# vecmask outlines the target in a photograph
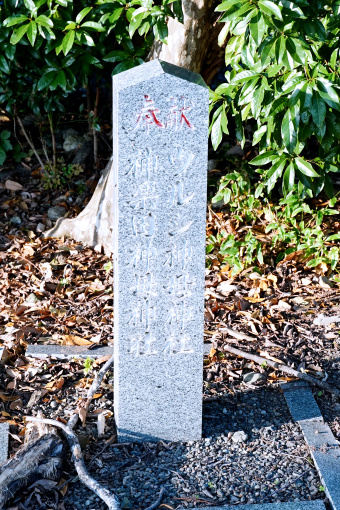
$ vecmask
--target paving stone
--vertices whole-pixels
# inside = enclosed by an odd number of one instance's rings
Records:
[[[120,442],[155,440],[186,441],[200,439],[202,426],[202,385],[206,204],[208,149],[208,90],[200,75],[161,61],[155,60],[113,76],[113,113],[114,225],[114,260],[115,394],[115,415],[118,437]]]
[[[6,423],[0,423],[0,464],[6,461],[8,457],[8,449],[9,429],[9,424],[5,422]]]
[[[39,345],[29,345],[26,350],[26,356],[34,357],[39,358],[47,358],[52,356],[59,359],[67,359],[75,357],[86,358],[86,357],[97,358],[104,356],[111,356],[113,353],[113,346],[103,346],[90,349],[87,349],[83,346],[76,346],[48,345],[43,344]]]
[[[281,386],[291,414],[294,421],[299,422],[305,420],[323,421],[323,419],[319,408],[310,389],[308,384],[303,381],[297,381],[299,382],[286,383],[282,383]]]
[[[320,411],[317,412],[318,407],[310,389],[297,384],[292,383],[287,392],[283,386],[284,395],[289,408],[292,403],[292,416],[299,424],[305,439],[310,449],[311,454],[328,498],[333,510],[340,510],[340,449],[339,444],[328,425],[319,419]],[[306,412],[299,413],[296,406],[298,402]],[[310,420],[304,417],[310,415]],[[295,419],[294,417],[301,417],[303,419]],[[310,405],[311,411],[307,412]]]
[[[287,502],[283,503],[261,504],[240,505],[226,506],[222,506],[218,507],[214,506],[211,507],[201,508],[201,510],[265,510],[325,510],[325,504],[320,500],[313,500],[315,501]]]

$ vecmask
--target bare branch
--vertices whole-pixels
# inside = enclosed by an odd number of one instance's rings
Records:
[[[303,380],[326,391],[328,391],[340,397],[340,390],[335,387],[306,374],[298,371],[286,365],[272,361],[272,360],[245,352],[226,344],[223,348],[226,351],[236,355],[253,361],[261,365],[265,363],[267,365],[275,369],[279,370],[292,376]]]
[[[41,419],[34,417],[26,417],[26,421],[45,423],[56,427],[61,428],[69,444],[73,457],[72,456],[79,479],[100,498],[105,502],[110,510],[120,510],[120,505],[116,496],[112,494],[98,482],[91,477],[87,471],[83,458],[81,448],[76,434],[66,425],[53,419]]]

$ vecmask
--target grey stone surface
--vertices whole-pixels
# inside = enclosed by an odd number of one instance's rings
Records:
[[[202,378],[206,193],[208,131],[208,90],[199,75],[160,61],[156,60],[113,77],[113,127],[114,209],[115,299],[114,310],[115,332],[115,415],[119,441],[169,440],[174,441],[194,440],[201,438],[202,408]]]
[[[312,500],[314,501],[288,502],[283,503],[261,504],[238,505],[228,506],[210,506],[205,508],[201,506],[201,510],[207,510],[209,507],[209,510],[325,510],[325,506],[323,502],[319,500]]]
[[[282,383],[281,386],[291,414],[294,421],[299,422],[305,420],[323,421],[323,419],[319,408],[310,389],[308,384],[303,381],[297,381],[299,382],[286,383]]]
[[[5,422],[4,423],[0,423],[0,464],[6,461],[8,456],[8,450],[9,430],[9,424]]]
[[[290,391],[283,391],[290,409],[291,402],[295,408],[296,403],[300,401],[301,407],[306,408],[309,406],[315,409],[308,413],[302,413],[302,419],[296,419],[300,426],[305,439],[310,449],[311,454],[325,489],[326,494],[329,500],[333,510],[340,510],[340,448],[338,443],[328,425],[318,418],[315,408],[319,409],[317,405],[310,389],[302,388],[298,383],[294,391],[294,383],[292,383]],[[294,410],[294,415],[298,418],[300,414]],[[311,415],[311,420],[303,417],[309,414]],[[296,394],[295,399],[291,398],[295,390]]]
[[[26,350],[26,356],[34,357],[39,358],[45,358],[53,356],[59,359],[67,359],[75,357],[86,358],[86,357],[97,358],[113,354],[113,346],[108,346],[95,348],[91,349],[87,349],[83,346],[68,346],[45,344],[41,344],[39,345],[29,345]]]

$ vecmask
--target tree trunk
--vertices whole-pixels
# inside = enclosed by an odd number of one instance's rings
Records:
[[[212,21],[214,5],[214,0],[182,0],[183,18],[183,24],[174,19],[170,18],[168,22],[168,44],[164,44],[159,41],[155,41],[149,55],[150,60],[157,58],[190,70],[200,74],[209,44],[210,36],[213,25]]]
[[[222,24],[218,24],[214,16],[215,0],[182,0],[184,18],[182,24],[175,20],[169,19],[168,26],[169,32],[167,45],[160,42],[155,42],[149,54],[149,60],[157,58],[201,74],[203,64],[206,58],[206,73],[203,73],[203,78],[209,83],[223,63],[223,50],[218,47],[217,39]],[[104,247],[105,253],[110,254],[113,250],[112,228],[113,222],[113,176],[110,162],[104,171],[90,202],[78,217],[73,219],[59,219],[54,227],[45,233],[44,237],[70,237],[89,246],[95,246],[100,244]]]
[[[88,246],[93,246],[102,245],[106,254],[111,254],[113,250],[113,181],[112,160],[110,159],[99,181],[92,197],[90,201],[82,212],[75,218],[71,219],[65,218],[61,218],[56,222],[55,226],[44,234],[44,238],[51,237],[59,238],[63,236],[71,238]]]

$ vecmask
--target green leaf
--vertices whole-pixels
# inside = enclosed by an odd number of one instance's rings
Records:
[[[157,20],[157,21],[153,28],[155,37],[156,37],[156,40],[159,40],[166,44],[167,44],[168,28],[166,21],[163,19],[159,20]]]
[[[75,22],[78,24],[81,23],[81,22],[85,17],[92,9],[92,7],[87,7],[83,9],[77,14]]]
[[[23,15],[19,15],[17,16],[13,16],[8,18],[4,20],[3,25],[9,27],[16,25],[20,23],[28,20],[28,17]]]
[[[57,74],[57,72],[56,71],[52,71],[50,72],[44,73],[42,77],[40,79],[38,83],[37,87],[39,91],[44,89],[48,87],[52,82]]]
[[[267,172],[266,177],[267,192],[270,193],[270,192],[274,187],[277,181],[281,176],[283,171],[286,164],[286,160],[284,159],[285,160],[280,159],[280,160],[273,164],[273,165],[269,171]]]
[[[125,60],[130,57],[131,54],[129,52],[122,50],[114,50],[104,57],[103,58],[104,61],[112,63],[117,62],[119,62]]]
[[[73,45],[75,37],[75,31],[73,30],[69,30],[63,39],[62,43],[64,55],[66,56],[71,49]]]
[[[260,0],[258,4],[263,13],[271,16],[273,15],[275,16],[282,21],[283,20],[280,8],[273,2],[269,0]]]
[[[138,29],[142,22],[144,18],[144,11],[136,16],[133,16],[129,26],[129,34],[130,38],[132,38],[135,31]]]
[[[218,42],[219,46],[223,46],[224,43],[227,36],[228,36],[230,29],[230,23],[226,22],[223,27],[218,36]]]
[[[233,85],[243,83],[249,80],[253,79],[253,77],[258,76],[258,75],[259,74],[254,71],[248,70],[244,70],[246,71],[242,71],[235,76],[231,81],[230,84]]]
[[[6,157],[6,153],[2,148],[1,146],[0,149],[0,165],[3,165],[4,161],[5,163]]]
[[[277,39],[278,38],[274,37],[272,38],[266,39],[261,47],[262,48],[261,55],[261,64],[264,66],[268,59],[271,55],[273,51]]]
[[[313,91],[313,95],[311,109],[312,117],[315,124],[320,128],[322,127],[325,121],[326,113],[326,105],[324,101],[319,94],[315,91]]]
[[[0,55],[0,70],[5,73],[8,74],[10,73],[10,68],[6,59],[3,55]]]
[[[326,79],[326,78],[321,77],[317,79],[318,85],[319,90],[326,92],[326,93],[333,102],[339,104],[340,106],[340,99],[339,95],[335,90],[333,87],[333,83]]]
[[[337,69],[336,68],[337,61],[338,55],[338,49],[335,49],[332,53],[330,60],[330,63],[333,70]]]
[[[14,31],[12,35],[10,40],[11,44],[16,44],[20,41],[27,31],[29,26],[29,22],[28,24],[23,25]]]
[[[263,14],[259,11],[258,11],[255,17],[253,17],[249,25],[251,35],[256,45],[260,45],[264,36],[266,32],[266,26]]]
[[[223,2],[214,10],[217,12],[222,12],[226,11],[236,4],[241,4],[248,0],[228,0],[224,2]]]
[[[294,163],[290,162],[284,173],[283,180],[283,191],[286,196],[293,188],[295,180],[295,170]]]
[[[32,1],[34,0],[24,0],[24,3],[27,9],[31,11],[34,11],[36,7],[34,2]]]
[[[6,130],[4,130],[0,132],[0,139],[3,140],[7,140],[9,139],[11,134],[10,131]]]
[[[125,9],[123,8],[125,7],[120,7],[122,8],[115,9],[113,13],[110,17],[109,20],[111,24],[113,24],[118,20]]]
[[[97,31],[97,32],[101,32],[105,31],[105,28],[99,23],[93,21],[89,21],[82,24],[80,28],[82,29],[85,28]]]
[[[319,177],[319,175],[313,168],[309,162],[300,157],[294,159],[296,167],[300,170],[301,173],[308,177]]]
[[[114,69],[112,73],[112,75],[115,75],[119,73],[132,68],[135,67],[135,63],[132,59],[128,59],[123,62],[119,63]]]
[[[222,22],[231,21],[244,15],[247,11],[252,10],[253,10],[253,6],[248,2],[240,7],[237,5],[238,9],[228,11],[224,14],[220,20]]]
[[[271,162],[275,160],[279,157],[278,153],[274,150],[270,150],[259,155],[249,162],[251,165],[262,166],[266,165]]]
[[[292,110],[288,109],[285,114],[282,121],[281,130],[282,137],[286,148],[291,153],[293,152],[296,146],[297,142],[297,137],[298,133],[297,132],[296,123],[294,122],[294,118],[292,114]]]
[[[267,125],[264,125],[254,132],[253,137],[252,145],[254,146],[255,145],[260,141],[264,134],[267,130]]]
[[[37,26],[36,22],[32,20],[29,24],[29,26],[27,32],[27,36],[30,42],[32,47],[34,46],[37,34]]]
[[[37,23],[47,28],[53,28],[53,24],[52,20],[48,18],[48,17],[44,15],[40,15],[35,19],[36,23]]]
[[[255,119],[258,119],[261,113],[262,101],[263,103],[265,87],[264,80],[262,80],[260,87],[257,88],[254,93],[251,102],[251,108],[253,115]]]

